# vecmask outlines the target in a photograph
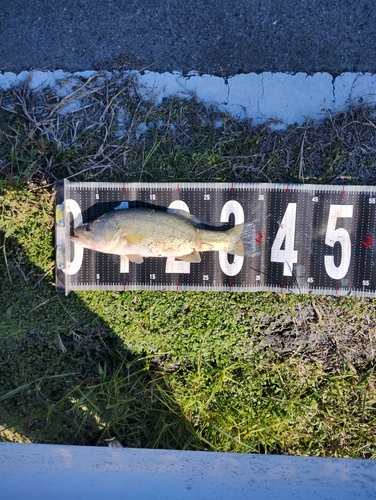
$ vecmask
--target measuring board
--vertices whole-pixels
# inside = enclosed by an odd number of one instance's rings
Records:
[[[240,291],[252,292],[264,290],[276,292],[351,295],[374,297],[376,290],[375,250],[376,246],[376,187],[362,186],[300,185],[254,183],[130,183],[70,182],[66,180],[56,183],[56,287],[67,294],[73,290],[143,290]],[[70,241],[73,228],[112,210],[144,206],[160,209],[173,208],[188,211],[211,227],[227,227],[253,220],[255,229],[252,241],[254,251],[251,257],[233,256],[223,252],[201,252],[201,263],[190,263],[168,258],[146,258],[142,264],[130,262],[126,256],[110,255],[86,249]]]

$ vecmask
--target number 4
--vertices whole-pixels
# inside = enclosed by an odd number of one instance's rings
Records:
[[[289,203],[287,207],[274,241],[271,250],[271,262],[280,262],[284,264],[283,271],[283,276],[292,276],[292,272],[293,264],[298,262],[298,252],[294,249],[297,203]],[[284,249],[282,247],[284,242]]]

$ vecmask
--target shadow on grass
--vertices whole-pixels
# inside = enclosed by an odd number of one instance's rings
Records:
[[[29,260],[22,245],[0,232],[0,243],[5,242],[0,255],[0,365],[1,375],[0,402],[0,440],[85,445],[103,445],[106,439],[117,438],[124,446],[137,447],[186,449],[203,449],[204,445],[176,403],[162,373],[151,359],[133,354],[104,321],[86,307],[78,295],[71,293],[68,297],[56,292],[51,281],[52,271],[47,275]]]

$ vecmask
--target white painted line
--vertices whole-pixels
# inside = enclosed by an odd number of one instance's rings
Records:
[[[138,83],[140,93],[145,100],[152,100],[159,104],[165,97],[176,96],[189,99],[194,96],[207,105],[211,105],[241,120],[248,118],[253,119],[255,124],[261,124],[270,121],[274,122],[274,128],[281,128],[294,123],[302,124],[306,119],[318,120],[330,113],[334,114],[346,110],[351,106],[364,104],[372,106],[376,103],[376,75],[367,73],[344,73],[335,78],[328,73],[317,73],[310,75],[303,73],[294,74],[265,72],[260,74],[253,73],[236,75],[226,79],[211,75],[200,75],[194,72],[183,76],[180,72],[166,73],[132,71],[119,74],[106,72],[101,80],[124,79],[131,75]],[[0,89],[6,90],[26,82],[31,90],[38,91],[51,87],[62,97],[68,94],[72,84],[77,83],[78,77],[87,79],[95,75],[95,71],[78,72],[73,74],[58,70],[53,72],[35,70],[30,72],[24,71],[17,75],[9,72],[0,73]],[[79,108],[71,102],[70,107],[62,112],[69,113]]]

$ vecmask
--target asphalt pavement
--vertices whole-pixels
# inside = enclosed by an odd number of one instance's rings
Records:
[[[327,72],[334,76],[347,72],[365,72],[376,73],[376,2],[372,0],[294,0],[185,0],[44,0],[0,0],[0,72],[11,71],[18,73],[23,70],[38,69],[77,71],[88,69],[147,69],[160,72],[196,70],[200,73],[225,76],[254,72]]]

